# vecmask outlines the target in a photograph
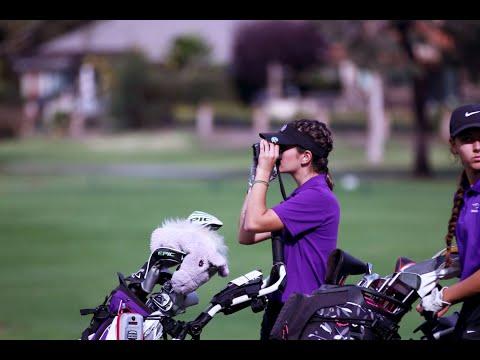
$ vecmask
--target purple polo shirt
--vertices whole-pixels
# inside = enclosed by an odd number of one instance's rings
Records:
[[[339,203],[327,184],[324,173],[312,178],[296,189],[292,193],[286,200],[271,208],[280,218],[284,226],[282,233],[284,244],[284,257],[287,274],[287,283],[280,300],[284,303],[293,292],[309,294],[324,283],[327,260],[330,253],[336,248],[340,213]]]
[[[464,202],[457,221],[456,232],[456,240],[459,252],[460,263],[462,271],[460,278],[462,280],[473,274],[475,272],[480,269],[480,180],[471,186],[467,187],[464,193]]]

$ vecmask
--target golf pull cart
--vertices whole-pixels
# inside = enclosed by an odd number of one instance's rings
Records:
[[[272,242],[273,265],[269,276],[264,279],[262,271],[254,270],[229,281],[226,287],[215,295],[206,309],[192,321],[186,322],[174,319],[176,315],[183,313],[187,307],[198,304],[198,297],[195,291],[185,295],[175,293],[172,289],[171,282],[172,274],[168,268],[180,266],[186,254],[180,251],[169,248],[157,248],[150,256],[148,260],[138,272],[126,277],[118,272],[119,284],[110,294],[101,305],[93,309],[84,309],[80,311],[81,315],[93,315],[90,325],[82,332],[81,340],[150,340],[185,339],[188,335],[193,339],[199,339],[203,329],[215,315],[221,312],[227,315],[234,313],[250,306],[254,312],[263,311],[268,301],[267,295],[284,288],[286,280],[286,272],[283,260],[283,250],[280,237],[273,233]],[[162,286],[158,292],[152,293],[153,287],[158,284]]]
[[[245,274],[229,282],[225,288],[212,297],[210,303],[207,307],[197,318],[192,321],[186,322],[176,321],[170,318],[163,330],[174,339],[183,340],[188,334],[193,339],[199,339],[203,329],[217,313],[221,312],[227,315],[232,314],[249,306],[251,307],[253,312],[259,312],[264,310],[268,301],[266,296],[278,290],[282,290],[285,285],[286,279],[286,273],[285,266],[283,262],[283,250],[280,236],[274,233],[272,236],[272,243],[273,263],[269,277],[264,279],[261,271],[255,270]]]

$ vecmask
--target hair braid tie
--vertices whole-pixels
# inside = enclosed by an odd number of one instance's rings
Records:
[[[461,207],[463,206],[464,198],[464,183],[466,179],[466,173],[467,172],[463,171],[460,176],[458,187],[454,197],[453,205],[450,218],[448,224],[448,231],[445,237],[446,245],[446,257],[445,259],[447,267],[451,265],[451,251],[452,241],[455,234],[456,227]]]

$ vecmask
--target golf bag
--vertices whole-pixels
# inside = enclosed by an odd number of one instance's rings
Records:
[[[399,338],[397,331],[399,326],[385,314],[371,308],[367,303],[361,288],[353,285],[339,286],[332,286],[324,285],[310,295],[293,294],[284,305],[271,332],[270,338],[280,340],[340,340],[355,339],[360,340],[393,339]],[[379,295],[370,293],[372,295]]]
[[[222,255],[223,237],[215,236],[209,232],[218,230],[223,224],[219,219],[205,212],[195,211],[184,221],[165,221],[161,228],[154,229],[151,238],[151,253],[147,261],[139,270],[126,277],[118,272],[119,284],[105,299],[102,304],[92,309],[80,309],[80,315],[93,315],[89,325],[82,333],[81,340],[153,340],[166,339],[167,335],[174,337],[185,329],[184,322],[173,320],[175,316],[184,312],[186,308],[198,304],[199,299],[194,289],[185,291],[186,286],[199,286],[219,271],[224,277],[228,272],[226,260]],[[178,249],[182,240],[185,246],[185,251]],[[185,236],[181,237],[178,232],[179,224]],[[198,259],[196,249],[200,249],[202,257]],[[160,285],[159,291],[153,292],[156,285]],[[199,241],[203,241],[201,248],[199,246]],[[209,229],[206,233],[202,228]]]
[[[158,318],[167,319],[179,313],[183,312],[185,308],[199,302],[195,292],[184,296],[176,294],[172,291],[170,280],[172,275],[168,268],[180,265],[186,254],[180,251],[168,248],[159,248],[150,254],[147,262],[136,272],[125,278],[122,274],[118,272],[119,285],[107,296],[102,304],[93,309],[83,309],[79,311],[81,315],[93,314],[90,324],[82,333],[81,340],[108,340],[131,339],[135,334],[135,339],[144,339],[149,334],[155,338],[163,336],[164,331],[162,323],[158,321],[151,322],[150,326],[143,326],[143,320],[154,314]],[[163,286],[159,292],[151,293],[156,284]],[[151,327],[148,332],[144,331],[146,327]],[[127,314],[132,315],[131,319]]]
[[[105,299],[103,303],[94,309],[80,309],[81,315],[86,315],[93,314],[90,324],[82,333],[81,340],[105,340],[114,319],[120,319],[120,315],[124,313],[132,313],[139,314],[145,317],[151,314],[153,310],[148,308],[140,298],[133,290],[131,283],[118,273],[120,283]],[[118,324],[115,325],[119,328]]]
[[[413,304],[417,299],[430,293],[438,284],[438,280],[451,278],[459,274],[458,252],[452,254],[453,266],[445,267],[445,251],[438,253],[431,259],[418,263],[403,257],[398,258],[394,273],[384,277],[372,272],[372,265],[359,260],[338,248],[330,254],[327,266],[326,283],[309,295],[295,293],[290,296],[280,312],[270,334],[270,339],[283,340],[381,340],[400,339],[398,332],[400,322],[403,316],[411,310]],[[437,338],[448,334],[454,328],[435,321],[428,321],[420,328],[428,338]],[[356,285],[343,285],[347,276],[365,274]]]

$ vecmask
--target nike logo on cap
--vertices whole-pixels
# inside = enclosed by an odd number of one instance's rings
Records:
[[[465,117],[468,117],[474,114],[479,113],[480,113],[480,111],[476,111],[474,112],[470,112],[472,113],[466,112],[465,113]]]

